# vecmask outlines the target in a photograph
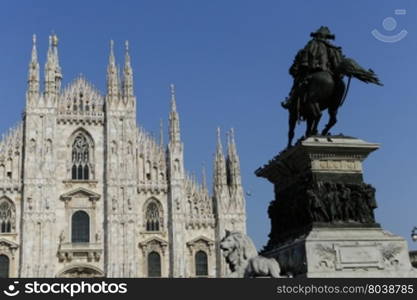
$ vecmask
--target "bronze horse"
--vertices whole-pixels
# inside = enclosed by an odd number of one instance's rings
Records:
[[[306,128],[305,137],[307,137],[318,134],[318,125],[322,116],[322,111],[328,109],[329,120],[324,129],[322,130],[321,135],[328,135],[331,128],[336,124],[338,108],[342,105],[347,95],[351,77],[354,77],[366,83],[372,83],[383,86],[376,75],[371,69],[365,70],[352,59],[348,58],[344,58],[335,70],[334,74],[324,71],[320,71],[310,74],[298,88],[292,96],[297,98],[292,101],[289,107],[289,120],[288,147],[291,147],[294,134],[295,127],[298,120],[306,121]],[[343,80],[346,75],[349,79],[347,89]]]

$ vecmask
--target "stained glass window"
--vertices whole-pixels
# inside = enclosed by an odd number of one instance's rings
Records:
[[[157,203],[153,202],[150,202],[147,207],[146,212],[146,230],[149,231],[159,231],[160,224],[158,223],[160,222],[159,209]]]
[[[90,154],[89,151],[89,144],[86,137],[81,133],[76,136],[72,148],[72,170],[71,172],[73,180],[88,180],[90,176],[89,175]]]
[[[15,221],[13,220],[14,214],[14,208],[11,202],[10,201],[3,199],[4,200],[0,200],[0,233],[7,233],[11,232],[12,228],[12,223]]]

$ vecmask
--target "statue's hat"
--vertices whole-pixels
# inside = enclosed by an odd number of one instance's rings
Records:
[[[310,35],[310,36],[315,37],[321,37],[327,39],[335,39],[335,35],[331,33],[328,27],[326,26],[321,26],[316,32],[312,32]]]

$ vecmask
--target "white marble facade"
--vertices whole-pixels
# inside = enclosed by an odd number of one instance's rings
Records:
[[[44,73],[44,83],[42,91],[35,36],[29,68],[26,106],[22,122],[5,134],[0,144],[0,277],[142,277],[155,276],[168,277],[225,277],[226,267],[219,248],[219,242],[226,229],[246,232],[245,200],[241,183],[239,160],[232,131],[229,136],[227,154],[223,154],[219,131],[213,171],[213,191],[209,193],[204,174],[201,185],[184,170],[184,146],[181,140],[179,117],[177,110],[174,87],[171,85],[171,111],[169,117],[169,140],[167,145],[151,136],[136,123],[136,100],[133,90],[133,77],[127,42],[124,67],[120,75],[116,66],[112,42],[107,71],[107,91],[104,96],[83,77],[78,77],[66,87],[61,87],[62,73],[58,58],[58,39],[54,34],[50,39]]]

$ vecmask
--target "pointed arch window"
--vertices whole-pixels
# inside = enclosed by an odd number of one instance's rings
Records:
[[[148,277],[161,277],[161,258],[158,252],[153,251],[148,254]]]
[[[71,174],[73,180],[90,180],[90,155],[91,157],[90,149],[90,145],[85,135],[80,132],[75,138],[72,147],[72,167]]]
[[[3,233],[10,233],[14,227],[15,217],[14,219],[15,213],[15,209],[13,203],[6,199],[1,199],[0,202],[0,234]]]
[[[200,250],[195,255],[195,264],[196,276],[208,276],[208,260],[207,255],[204,251]]]
[[[0,255],[0,278],[9,278],[9,274],[10,262],[9,258],[5,255]]]
[[[159,231],[160,229],[160,213],[158,204],[154,201],[153,201],[148,204],[148,205],[146,209],[146,217],[145,215],[146,221],[146,230],[149,231]]]
[[[82,211],[77,211],[73,214],[72,219],[72,243],[88,243],[90,239],[90,220],[89,216],[86,212]]]

